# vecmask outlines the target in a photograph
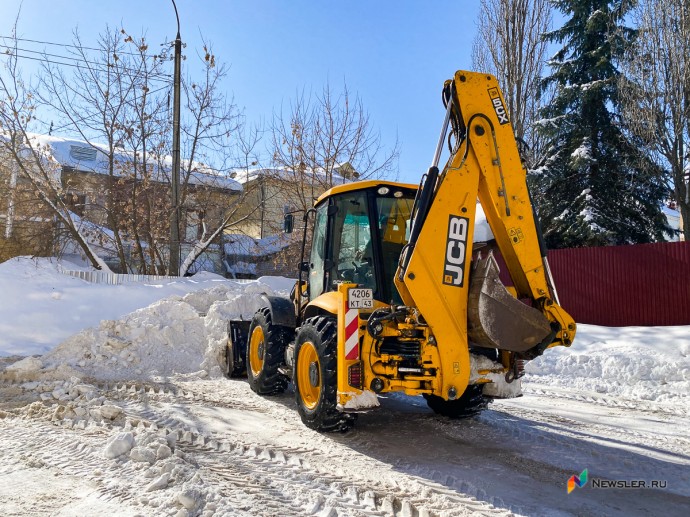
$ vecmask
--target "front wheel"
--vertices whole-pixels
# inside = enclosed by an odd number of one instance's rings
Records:
[[[337,411],[337,328],[335,318],[331,316],[319,316],[308,319],[297,332],[294,356],[294,381],[297,409],[305,426],[320,432],[345,431],[352,427],[355,416]]]
[[[445,400],[439,396],[423,394],[426,400],[428,405],[435,413],[454,419],[466,418],[477,414],[488,407],[490,400],[483,395],[483,385],[469,385],[461,397],[454,400]]]
[[[281,393],[286,389],[289,380],[278,371],[283,362],[285,348],[289,339],[289,329],[273,324],[270,309],[265,307],[255,313],[249,328],[246,352],[247,377],[252,390],[261,395],[267,395]]]

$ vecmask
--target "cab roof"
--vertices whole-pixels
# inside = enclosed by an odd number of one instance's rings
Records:
[[[418,185],[414,184],[403,183],[383,180],[366,180],[342,184],[342,185],[335,186],[320,195],[315,204],[316,205],[320,203],[325,199],[334,195],[340,194],[348,192],[368,189],[374,187],[386,186],[392,188],[418,189]]]

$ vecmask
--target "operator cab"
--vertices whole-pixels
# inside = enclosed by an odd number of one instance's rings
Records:
[[[354,282],[363,287],[373,289],[375,299],[385,303],[402,303],[393,281],[401,252],[409,238],[411,214],[417,190],[416,186],[373,181],[357,184],[348,184],[334,188],[327,192],[317,201],[310,258],[308,264],[308,296],[311,301],[325,292],[336,290],[337,282]]]

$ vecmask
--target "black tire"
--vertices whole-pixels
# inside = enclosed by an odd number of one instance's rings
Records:
[[[437,414],[448,417],[452,419],[458,419],[470,417],[475,415],[487,408],[491,399],[483,396],[483,386],[479,385],[469,385],[461,397],[454,400],[445,400],[439,396],[423,394],[429,407]]]
[[[284,364],[284,352],[289,340],[290,332],[289,328],[272,325],[271,311],[267,306],[258,310],[253,317],[248,332],[246,351],[246,371],[250,387],[255,392],[262,395],[278,394],[284,392],[288,383],[288,378],[277,370]]]
[[[331,316],[318,316],[309,319],[298,329],[294,353],[294,373],[293,378],[297,408],[303,423],[309,428],[321,432],[347,431],[353,426],[356,415],[343,413],[337,410],[337,327],[335,318]]]

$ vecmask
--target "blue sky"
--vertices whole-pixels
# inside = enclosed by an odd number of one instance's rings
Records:
[[[327,80],[337,90],[345,80],[351,92],[359,95],[374,127],[380,132],[384,145],[391,147],[397,137],[400,145],[399,180],[417,183],[431,161],[443,117],[440,92],[444,80],[450,78],[456,69],[471,69],[471,52],[480,0],[461,0],[453,2],[400,0],[351,0],[347,2],[292,0],[210,0],[206,1],[176,0],[181,20],[181,33],[188,55],[201,44],[200,34],[212,44],[217,58],[230,66],[230,74],[225,84],[249,122],[269,122],[273,111],[288,105],[299,90],[319,92]],[[124,26],[131,34],[145,33],[151,45],[174,38],[177,29],[171,0],[121,0],[114,2],[88,0],[1,0],[0,5],[0,36],[8,36],[21,4],[18,33],[22,38],[64,43],[72,42],[72,28],[78,28],[84,45],[94,46],[98,35],[107,26]],[[33,62],[25,61],[28,71]]]

